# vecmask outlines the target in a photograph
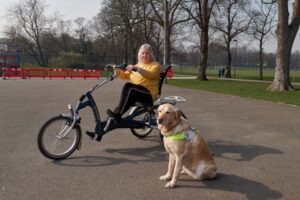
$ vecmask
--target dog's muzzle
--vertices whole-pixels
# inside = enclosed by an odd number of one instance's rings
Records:
[[[159,124],[163,124],[163,119],[157,119],[157,123]]]

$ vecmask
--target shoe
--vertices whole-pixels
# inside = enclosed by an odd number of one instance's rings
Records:
[[[121,118],[121,114],[119,113],[114,112],[109,109],[107,109],[107,114],[111,117],[117,120],[120,120]]]
[[[92,141],[93,140],[99,141],[100,142],[102,138],[102,136],[101,135],[97,135],[99,136],[95,139],[95,137],[96,133],[94,132],[86,131],[86,134],[91,137]]]

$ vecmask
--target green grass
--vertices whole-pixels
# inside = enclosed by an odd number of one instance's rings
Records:
[[[259,80],[259,73],[258,69],[248,68],[240,68],[236,69],[236,76],[235,78],[239,79],[258,80]],[[191,75],[195,76],[199,73],[197,68],[190,67],[186,67],[178,68],[177,66],[174,70],[175,74],[187,75]],[[263,80],[272,81],[274,78],[274,69],[264,69],[263,72]],[[291,70],[290,75],[292,83],[293,82],[300,82],[300,70]],[[208,77],[217,77],[217,71],[218,70],[213,67],[209,67],[206,72]],[[234,72],[232,68],[232,77]]]
[[[242,82],[238,81],[216,80],[203,81],[197,80],[190,80],[172,79],[167,82],[170,85],[198,90],[208,91],[237,96],[252,98],[282,103],[295,105],[300,106],[300,86],[295,86],[296,90],[288,92],[271,92],[266,90],[270,83]]]

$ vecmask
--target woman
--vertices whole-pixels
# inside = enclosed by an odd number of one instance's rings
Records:
[[[154,60],[154,55],[151,46],[148,44],[143,44],[140,48],[138,54],[138,63],[135,65],[128,65],[125,71],[118,70],[118,78],[125,80],[131,80],[124,85],[119,103],[117,107],[112,111],[108,108],[107,112],[109,116],[119,120],[124,113],[132,106],[137,102],[149,103],[153,103],[158,96],[158,90],[160,70],[160,64]]]
[[[116,120],[120,120],[122,115],[131,107],[137,102],[146,103],[152,104],[158,97],[159,90],[158,86],[160,77],[160,64],[154,60],[154,54],[150,45],[148,44],[143,44],[140,48],[138,54],[138,63],[135,65],[128,65],[125,70],[118,69],[117,73],[119,78],[125,80],[130,80],[124,86],[122,90],[121,97],[118,105],[113,111],[109,109],[107,111],[108,115]],[[94,132],[86,132],[90,137],[94,138],[95,134]],[[95,140],[100,141],[101,140],[101,136]]]

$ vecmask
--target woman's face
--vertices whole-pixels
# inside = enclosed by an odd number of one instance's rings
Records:
[[[147,63],[151,62],[151,57],[150,53],[146,48],[145,50],[144,48],[140,50],[140,52],[139,57],[140,55],[140,61],[143,63]]]

